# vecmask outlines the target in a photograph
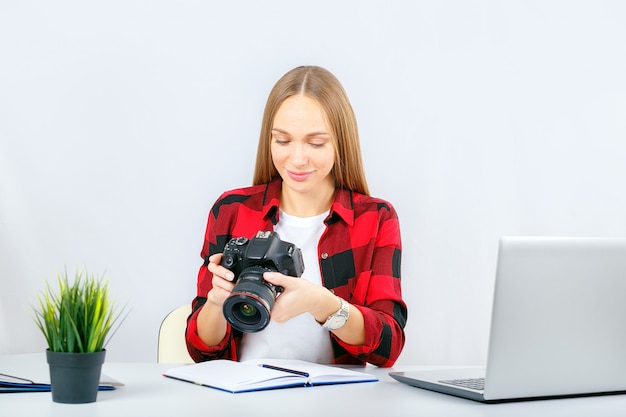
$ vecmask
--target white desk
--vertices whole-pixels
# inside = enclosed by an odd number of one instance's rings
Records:
[[[30,393],[0,394],[0,416],[49,416],[70,417],[101,416],[105,417],[144,416],[208,416],[217,417],[240,416],[265,417],[282,416],[299,417],[374,416],[378,417],[427,416],[551,416],[612,417],[626,414],[626,395],[550,400],[488,405],[406,386],[390,378],[387,374],[391,369],[368,367],[367,371],[379,376],[380,382],[277,390],[236,394],[232,394],[163,377],[161,373],[173,365],[150,363],[104,363],[104,373],[127,385],[114,391],[100,392],[96,403],[73,405],[53,403],[50,393]],[[19,375],[48,374],[44,354],[24,354],[20,355],[0,355],[0,372]],[[419,369],[402,366],[395,370]]]

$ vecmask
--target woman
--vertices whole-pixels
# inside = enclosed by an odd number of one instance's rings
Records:
[[[398,218],[391,203],[370,197],[363,169],[356,120],[345,91],[337,79],[325,69],[313,66],[303,66],[291,70],[276,83],[267,100],[259,140],[253,186],[226,192],[215,203],[209,215],[202,255],[205,260],[198,277],[197,296],[192,302],[193,311],[188,321],[186,338],[189,352],[195,361],[223,358],[242,360],[255,357],[296,358],[319,363],[393,365],[403,348],[407,310],[401,294],[400,274],[401,242]],[[259,231],[276,231],[282,240],[293,243],[302,250],[305,269],[301,279],[276,272],[264,272],[263,279],[283,288],[271,311],[271,322],[264,330],[253,333],[243,333],[233,328],[224,318],[222,306],[235,285],[233,272],[220,265],[225,244],[233,237],[252,237]]]

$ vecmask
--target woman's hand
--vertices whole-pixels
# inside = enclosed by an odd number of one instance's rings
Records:
[[[277,322],[282,323],[303,313],[309,313],[320,323],[324,323],[329,316],[337,312],[341,306],[341,300],[324,286],[313,284],[304,279],[286,276],[277,272],[265,272],[263,278],[269,283],[283,287],[283,291],[277,298],[270,317]],[[361,345],[365,342],[364,322],[361,310],[351,305],[349,317],[344,326],[332,332],[344,342],[355,345]]]
[[[232,281],[234,278],[234,274],[226,268],[220,265],[223,254],[214,254],[209,259],[208,270],[213,273],[212,280],[213,288],[207,293],[207,301],[202,308],[198,315],[197,322],[198,336],[209,346],[213,346],[218,344],[224,338],[227,328],[227,323],[222,313],[223,303],[230,294],[235,285]]]
[[[224,302],[231,292],[235,285],[233,282],[234,276],[233,272],[222,266],[221,265],[222,253],[212,255],[209,259],[208,270],[213,273],[212,282],[212,288],[207,295],[207,301],[221,308]]]
[[[340,303],[338,299],[326,288],[322,286],[313,284],[305,279],[287,276],[277,272],[265,272],[263,278],[269,283],[283,287],[283,291],[277,298],[271,314],[272,320],[282,323],[303,313],[309,313],[313,315],[316,320],[323,323],[329,315],[338,310]]]

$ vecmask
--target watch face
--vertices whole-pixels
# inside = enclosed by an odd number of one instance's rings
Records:
[[[341,307],[339,311],[330,317],[327,322],[322,326],[330,330],[335,330],[341,328],[346,322],[348,318],[349,312],[349,306],[345,300],[341,299]]]
[[[344,325],[348,318],[342,315],[336,315],[330,319],[325,327],[330,330],[334,330],[338,329]]]
[[[334,329],[335,329],[343,325],[346,321],[346,317],[342,316],[335,316],[331,321],[328,326]]]

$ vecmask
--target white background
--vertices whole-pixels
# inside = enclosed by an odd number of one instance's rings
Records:
[[[626,3],[621,1],[422,1],[326,0],[313,2],[281,1],[0,1],[0,353],[43,351],[45,344],[31,317],[31,307],[46,278],[55,281],[57,272],[82,268],[109,277],[113,296],[132,311],[108,346],[108,361],[156,361],[157,330],[164,314],[193,298],[207,212],[221,191],[250,184],[263,105],[272,85],[286,71],[303,63],[327,67],[342,81],[352,101],[359,122],[365,166],[372,194],[392,202],[400,214],[403,240],[403,290],[409,309],[406,346],[398,364],[481,364],[485,358],[498,237],[504,234],[626,236],[626,194],[624,185],[626,144]]]

